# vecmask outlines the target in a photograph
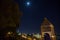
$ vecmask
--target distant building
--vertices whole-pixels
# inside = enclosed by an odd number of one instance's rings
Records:
[[[44,37],[50,35],[49,36],[51,40],[56,40],[56,36],[54,31],[54,27],[53,24],[48,21],[47,18],[44,18],[44,20],[42,24],[41,25],[41,40],[44,40]],[[48,34],[49,35],[47,35],[47,34]],[[46,36],[44,36],[44,35],[45,35]],[[48,37],[46,37],[46,38],[47,38]]]

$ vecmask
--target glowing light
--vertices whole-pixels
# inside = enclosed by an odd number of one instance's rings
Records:
[[[53,35],[52,37],[54,37]]]
[[[27,6],[31,5],[30,4],[30,2],[27,2]]]
[[[8,32],[8,34],[11,34],[11,32]]]
[[[41,35],[39,34],[35,34],[32,36],[35,36],[37,38],[41,38]]]
[[[32,40],[37,40],[35,38]]]
[[[26,36],[22,35],[23,38],[28,38]]]

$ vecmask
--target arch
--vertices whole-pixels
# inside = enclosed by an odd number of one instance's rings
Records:
[[[47,33],[45,33],[44,36],[44,40],[51,40],[50,35]]]

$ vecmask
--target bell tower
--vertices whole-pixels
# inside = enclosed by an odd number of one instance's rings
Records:
[[[41,25],[41,40],[44,40],[44,37],[45,33],[49,34],[50,39],[52,40],[56,40],[56,36],[54,31],[54,27],[53,24],[48,21],[47,18],[44,18],[44,20],[42,24]],[[47,40],[48,40],[48,39],[47,38]]]

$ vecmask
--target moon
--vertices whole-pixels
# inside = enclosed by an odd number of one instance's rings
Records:
[[[27,6],[31,5],[30,4],[30,2],[27,2]]]

